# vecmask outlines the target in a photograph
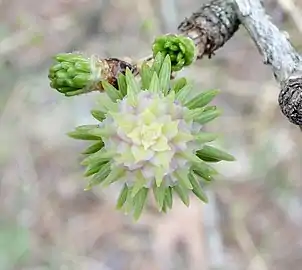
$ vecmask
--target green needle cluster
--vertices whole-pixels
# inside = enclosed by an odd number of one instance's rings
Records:
[[[160,51],[165,57],[168,53],[169,57],[170,55],[172,71],[179,71],[184,67],[190,65],[195,61],[196,55],[196,48],[194,42],[189,38],[184,36],[178,35],[174,35],[168,34],[170,35],[165,35],[157,37],[154,42],[152,48],[154,57]]]
[[[121,189],[116,208],[132,214],[135,219],[139,218],[147,201],[149,194],[153,193],[159,211],[166,212],[172,208],[174,195],[178,196],[185,205],[189,206],[191,193],[204,202],[208,202],[203,186],[214,179],[218,173],[210,164],[214,162],[234,160],[233,156],[208,144],[216,139],[216,135],[203,131],[204,125],[214,120],[220,115],[220,111],[214,106],[208,105],[219,92],[215,89],[201,92],[193,98],[188,97],[193,88],[183,77],[174,81],[170,77],[172,68],[170,54],[157,53],[152,67],[144,63],[140,71],[141,80],[137,80],[129,69],[118,77],[118,90],[106,81],[101,82],[105,93],[99,100],[96,108],[90,112],[94,118],[99,121],[99,124],[80,126],[68,134],[71,138],[90,141],[91,145],[83,152],[84,158],[82,165],[86,167],[85,175],[88,179],[87,190],[97,185],[105,187],[114,183],[120,183]]]
[[[93,90],[94,83],[96,83],[100,79],[101,71],[100,67],[98,68],[97,62],[85,57],[81,54],[77,53],[67,53],[63,54],[59,54],[54,57],[56,63],[50,67],[48,76],[50,80],[50,86],[60,92],[67,96],[72,96],[81,94],[89,92]]]

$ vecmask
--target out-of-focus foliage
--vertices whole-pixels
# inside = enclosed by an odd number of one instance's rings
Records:
[[[0,224],[0,269],[11,269],[17,265],[22,265],[28,258],[30,247],[30,233],[27,229],[15,224]]]

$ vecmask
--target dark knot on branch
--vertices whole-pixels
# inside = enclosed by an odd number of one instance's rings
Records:
[[[281,84],[281,90],[280,92],[278,102],[279,100],[279,105],[283,114],[289,119],[289,121],[296,125],[300,126],[300,129],[302,126],[302,73],[298,75],[293,75],[288,78],[287,80],[282,83]]]

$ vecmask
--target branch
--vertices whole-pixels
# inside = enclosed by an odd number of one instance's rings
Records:
[[[282,112],[291,122],[302,127],[302,74],[301,57],[292,45],[284,33],[281,32],[270,20],[259,0],[236,0],[237,6],[238,8],[237,13],[242,24],[246,29],[257,46],[259,51],[264,57],[264,63],[271,66],[276,80],[280,83],[281,89],[279,96],[279,104]]]
[[[259,0],[213,0],[204,5],[196,12],[192,14],[190,18],[186,18],[178,27],[179,32],[184,34],[193,39],[198,49],[198,58],[201,59],[205,55],[211,57],[216,50],[224,45],[234,34],[238,30],[240,23],[244,26],[256,45],[259,51],[264,56],[264,63],[271,66],[276,81],[280,83],[281,89],[279,96],[279,104],[282,112],[291,122],[301,127],[302,125],[302,65],[301,57],[284,34],[270,21],[262,5]]]
[[[238,13],[241,23],[246,29],[258,48],[259,52],[263,55],[265,64],[271,65],[274,74],[276,79],[280,83],[288,78],[292,73],[301,59],[299,55],[292,46],[284,33],[281,33],[279,29],[269,20],[268,16],[259,1],[251,0],[236,0],[238,9]]]
[[[190,17],[185,19],[178,27],[179,32],[188,36],[194,41],[198,49],[198,59],[201,59],[204,55],[208,55],[210,59],[215,51],[224,45],[234,34],[238,30],[240,23],[232,0],[213,0],[212,1],[202,6],[198,11],[193,13]]]

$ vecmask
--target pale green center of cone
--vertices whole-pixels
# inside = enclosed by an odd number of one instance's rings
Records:
[[[159,94],[146,91],[142,91],[136,95],[140,103],[135,105],[129,104],[128,99],[122,100],[119,106],[123,111],[110,112],[111,117],[106,124],[111,127],[116,127],[117,131],[115,135],[104,139],[105,148],[107,145],[108,151],[113,147],[118,154],[113,158],[117,167],[122,167],[126,172],[124,181],[132,185],[141,187],[142,185],[151,186],[155,183],[159,187],[164,180],[166,185],[174,185],[179,181],[176,173],[180,170],[189,170],[190,166],[189,162],[183,162],[187,150],[194,151],[197,146],[194,142],[194,136],[191,132],[193,123],[184,121],[185,108],[180,106],[174,102],[173,96],[164,96]],[[139,171],[143,176],[145,181],[141,181],[137,175]],[[120,141],[121,146],[117,145]]]
[[[151,146],[155,144],[157,140],[160,136],[161,135],[162,125],[156,124],[153,124],[149,125],[143,125],[141,129],[141,142],[144,147],[144,149],[148,149]]]
[[[151,148],[153,151],[165,151],[170,150],[170,146],[168,145],[168,141],[164,134],[163,133],[163,124],[159,123],[153,123],[149,125],[147,124],[142,124],[142,125],[135,128],[132,132],[128,134],[128,137],[132,139],[134,143],[135,143],[139,146],[140,146],[145,150],[147,150]]]

